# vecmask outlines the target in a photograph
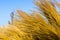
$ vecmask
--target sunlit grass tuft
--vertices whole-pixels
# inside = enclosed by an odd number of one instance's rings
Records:
[[[13,18],[13,24],[7,24],[6,27],[4,27],[0,28],[0,40],[60,40],[60,15],[57,11],[54,5],[56,4],[52,4],[51,1],[43,0],[36,0],[35,3],[39,9],[37,13],[37,11],[34,12],[33,10],[32,14],[27,14],[27,13],[20,10],[17,10],[17,14],[15,14],[15,18]],[[42,13],[42,14],[41,15],[41,13]]]

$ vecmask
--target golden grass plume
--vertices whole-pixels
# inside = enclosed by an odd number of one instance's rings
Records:
[[[38,7],[39,12],[35,11],[35,13],[33,10],[32,14],[27,14],[27,13],[20,10],[17,10],[17,13],[14,19],[13,20],[13,24],[9,24],[5,26],[7,27],[4,27],[0,28],[0,40],[60,40],[60,15],[56,9],[54,5],[55,4],[50,3],[52,2],[48,0],[49,1],[45,0],[35,0],[35,3]],[[41,15],[41,13],[42,13],[42,14]],[[44,19],[44,17],[45,17],[45,18]]]

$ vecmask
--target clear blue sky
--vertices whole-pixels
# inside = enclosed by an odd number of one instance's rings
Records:
[[[0,26],[3,25],[5,25],[8,21],[9,19],[10,21],[10,16],[11,12],[17,10],[15,9],[20,9],[25,11],[28,12],[29,12],[29,10],[34,8],[33,0],[0,0]]]

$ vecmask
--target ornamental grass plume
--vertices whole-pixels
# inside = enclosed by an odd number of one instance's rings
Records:
[[[0,28],[0,40],[60,40],[60,15],[56,8],[57,5],[53,3],[49,0],[35,0],[35,3],[37,6],[38,11],[33,11],[32,14],[27,14],[27,13],[20,10],[17,10],[17,14],[15,14],[15,16],[13,20],[13,24],[9,24],[5,26],[7,27],[4,27]],[[56,3],[56,2],[55,1],[55,3]],[[56,5],[56,6],[55,7],[55,5]]]

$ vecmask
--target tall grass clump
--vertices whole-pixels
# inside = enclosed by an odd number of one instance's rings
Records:
[[[54,4],[51,0],[34,0],[34,2],[37,6],[36,5],[37,9],[38,10],[34,10],[33,9],[32,14],[29,14],[23,11],[19,10],[17,10],[17,14],[15,14],[13,20],[12,24],[10,23],[5,26],[0,28],[0,40],[60,40],[60,15],[56,7],[59,7],[59,2],[58,4],[55,0]]]

